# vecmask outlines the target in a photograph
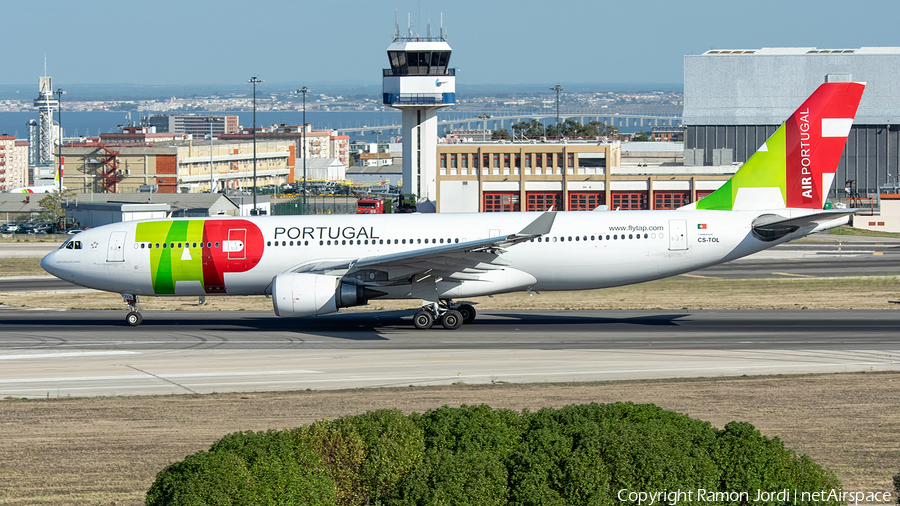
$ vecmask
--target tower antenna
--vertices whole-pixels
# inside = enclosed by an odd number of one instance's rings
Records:
[[[395,23],[394,40],[400,39],[399,38],[399,27],[397,13],[397,9],[395,9]]]

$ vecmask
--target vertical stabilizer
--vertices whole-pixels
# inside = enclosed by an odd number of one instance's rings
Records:
[[[696,203],[696,209],[727,210],[756,210],[789,208],[822,209],[835,176],[836,169],[860,101],[865,83],[826,83],[821,85],[721,188]]]

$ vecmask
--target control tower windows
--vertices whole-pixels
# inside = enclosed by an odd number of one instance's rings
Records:
[[[389,51],[388,53],[393,75],[447,75],[448,71],[447,68],[449,61],[450,51]]]

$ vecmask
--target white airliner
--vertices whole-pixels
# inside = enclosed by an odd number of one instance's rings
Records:
[[[54,193],[58,191],[62,191],[67,188],[63,186],[60,186],[59,179],[60,179],[59,172],[57,172],[55,178],[54,183],[49,185],[40,185],[19,187],[8,190],[8,193]]]
[[[815,232],[846,223],[853,210],[822,210],[864,88],[863,83],[828,83],[821,85],[718,191],[697,202],[673,211],[530,212],[461,214],[338,215],[231,218],[168,219],[117,223],[82,232],[42,259],[41,266],[57,277],[86,287],[121,293],[131,309],[125,321],[136,326],[143,320],[137,309],[139,295],[174,296],[271,294],[277,316],[296,317],[322,315],[377,299],[421,299],[424,307],[412,318],[416,328],[430,328],[436,320],[451,330],[475,318],[473,305],[454,301],[471,297],[523,290],[580,290],[617,286],[667,277],[733,260]]]

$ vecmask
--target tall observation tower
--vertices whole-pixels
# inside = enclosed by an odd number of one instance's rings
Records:
[[[445,39],[442,25],[439,36],[432,38],[429,27],[427,36],[413,35],[411,28],[407,36],[400,36],[399,27],[395,25],[394,40],[387,50],[391,68],[383,70],[383,104],[402,110],[403,180],[402,193],[415,194],[419,203],[434,202],[436,198],[436,176],[437,110],[455,104],[455,70],[448,67],[451,49]]]
[[[58,126],[52,117],[59,109],[59,101],[53,96],[52,77],[39,77],[39,97],[34,100],[34,105],[39,111],[38,143],[36,155],[33,157],[34,165],[49,166],[54,165],[54,147],[58,134]]]

